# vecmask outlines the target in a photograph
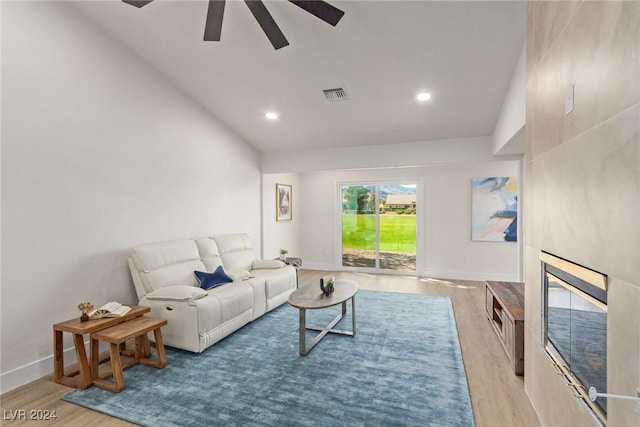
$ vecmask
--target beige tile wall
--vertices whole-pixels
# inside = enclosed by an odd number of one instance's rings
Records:
[[[525,388],[544,426],[597,426],[596,422],[584,404],[569,394],[561,377],[556,375],[542,347],[542,317],[539,251],[544,250],[607,274],[609,278],[608,331],[608,393],[634,395],[640,384],[640,1],[615,2],[607,1],[530,1],[528,5],[527,34],[527,141],[524,172],[525,178],[523,204],[525,249],[526,319]],[[608,399],[608,425],[613,426],[640,426],[640,407],[633,402]],[[568,116],[564,114],[565,95],[569,83],[575,86],[575,108]]]

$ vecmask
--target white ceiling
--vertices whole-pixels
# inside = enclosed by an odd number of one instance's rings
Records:
[[[227,0],[220,42],[203,42],[203,36],[208,0],[189,1],[157,0],[140,9],[115,1],[77,1],[76,7],[142,57],[199,103],[261,151],[386,144],[491,135],[525,37],[526,5],[525,1],[328,1],[346,14],[334,28],[287,1],[265,0],[266,6],[291,44],[276,52],[242,0]],[[322,89],[344,84],[350,97],[348,101],[330,103],[324,99]],[[431,92],[432,100],[419,104],[414,96],[421,91]],[[264,118],[265,111],[276,111],[280,116],[276,122]]]

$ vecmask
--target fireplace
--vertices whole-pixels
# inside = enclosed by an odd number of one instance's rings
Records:
[[[600,422],[605,426],[607,410],[606,398],[599,397],[593,402],[589,397],[588,389],[594,386],[599,393],[606,393],[607,373],[607,276],[548,253],[541,252],[544,299],[544,312],[543,323],[545,350],[552,360],[556,372],[565,378],[568,390],[577,398],[581,398]]]

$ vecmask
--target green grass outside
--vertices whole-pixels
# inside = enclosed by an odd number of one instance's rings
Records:
[[[380,251],[387,252],[416,253],[416,215],[380,215]],[[375,214],[365,214],[361,215],[353,214],[342,214],[342,236],[343,248],[370,250],[375,250]]]

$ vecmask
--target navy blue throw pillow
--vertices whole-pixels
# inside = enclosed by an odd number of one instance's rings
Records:
[[[224,271],[222,266],[220,266],[212,273],[203,272],[197,271],[193,271],[196,277],[200,284],[200,288],[205,290],[209,290],[215,287],[223,284],[232,282],[233,281]]]

